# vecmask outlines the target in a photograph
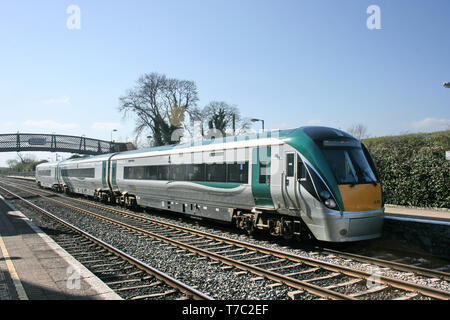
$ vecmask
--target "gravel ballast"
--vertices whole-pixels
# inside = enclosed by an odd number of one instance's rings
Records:
[[[222,264],[213,263],[208,259],[202,260],[197,256],[179,252],[179,248],[172,247],[166,244],[127,232],[122,229],[68,210],[40,198],[29,199],[38,205],[43,207],[82,229],[123,250],[129,254],[205,293],[216,299],[245,299],[272,300],[289,299],[288,293],[295,290],[284,285],[271,287],[274,282],[267,280],[252,280],[257,276],[250,274],[237,273],[237,269],[224,270]],[[252,238],[222,226],[212,228],[207,224],[199,223],[189,219],[179,219],[161,214],[137,213],[133,213],[158,220],[242,241],[311,258],[368,272],[419,284],[446,291],[450,291],[448,282],[437,279],[432,279],[394,270],[374,266],[326,254],[286,246],[270,240]],[[36,213],[16,200],[11,199],[5,195],[8,200],[37,224],[44,223],[40,217],[41,213]],[[374,299],[389,299],[398,297],[399,293],[394,289],[378,294],[374,293],[363,298]],[[317,299],[319,298],[308,293],[295,295],[295,299]],[[364,281],[354,288],[360,290],[362,286],[367,286]],[[314,284],[328,285],[327,279]],[[352,292],[352,286],[344,290]],[[334,280],[330,279],[328,283],[332,284]]]

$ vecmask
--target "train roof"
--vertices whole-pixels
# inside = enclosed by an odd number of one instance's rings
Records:
[[[35,167],[38,168],[49,166],[53,166],[59,163],[60,162],[43,162],[45,163],[40,163],[40,164]]]
[[[246,147],[251,147],[261,145],[271,145],[280,144],[286,141],[288,144],[290,139],[302,136],[303,140],[306,136],[313,141],[313,137],[309,137],[314,134],[314,138],[320,132],[321,134],[330,138],[334,136],[348,136],[348,134],[337,129],[326,127],[308,126],[299,128],[280,130],[276,130],[248,135],[222,137],[214,139],[192,141],[187,143],[175,145],[170,145],[148,148],[137,150],[122,152],[115,155],[114,158],[120,157],[139,156],[143,156],[148,153],[157,153],[161,154],[166,153],[175,153],[181,149],[185,149],[190,148],[189,152],[213,150]]]
[[[306,126],[292,129],[277,130],[254,134],[250,135],[232,136],[206,140],[200,140],[188,142],[189,143],[161,146],[130,151],[122,152],[119,155],[131,155],[151,152],[175,150],[193,147],[206,146],[212,145],[232,143],[252,140],[275,139],[284,140],[294,136],[299,135],[301,131],[307,135],[313,140],[327,138],[329,139],[347,137],[345,138],[353,138],[352,136],[340,130],[328,127],[318,126]]]
[[[354,138],[350,135],[340,130],[328,127],[318,126],[307,126],[291,129],[277,130],[247,135],[222,137],[214,139],[193,141],[181,144],[169,145],[122,152],[105,154],[83,158],[70,159],[59,162],[61,164],[68,164],[75,162],[106,160],[113,156],[118,157],[125,157],[143,155],[149,153],[173,151],[183,149],[195,147],[196,150],[212,149],[226,148],[226,144],[233,148],[241,146],[243,147],[254,146],[262,144],[266,145],[283,143],[281,142],[285,141],[289,144],[289,140],[295,139],[302,135],[304,140],[305,135],[313,141],[324,139],[343,138]],[[208,146],[212,148],[203,148]],[[221,144],[223,146],[217,146]]]
[[[121,151],[120,155],[132,155],[151,152],[165,151],[169,151],[189,148],[194,147],[215,146],[221,144],[242,143],[242,142],[259,140],[268,139],[276,139],[280,137],[275,130],[274,132],[267,132],[250,135],[232,136],[216,138],[216,139],[203,140],[199,140],[193,141],[187,143],[172,145],[161,146],[130,151],[122,152]]]

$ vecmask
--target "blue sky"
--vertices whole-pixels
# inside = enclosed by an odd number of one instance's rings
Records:
[[[450,1],[379,0],[301,1],[228,0],[140,1],[31,0],[1,2],[0,7],[0,81],[0,133],[27,132],[73,134],[109,140],[112,129],[119,129],[113,136],[120,141],[133,138],[134,119],[123,119],[118,110],[118,98],[134,85],[139,76],[145,73],[158,72],[174,78],[196,81],[201,107],[213,100],[225,101],[238,106],[243,116],[263,118],[268,129],[297,127],[311,123],[346,129],[357,123],[365,124],[371,136],[389,135],[411,132],[426,132],[445,129],[450,126],[450,89],[443,88],[442,83],[450,80]],[[366,23],[370,15],[366,11],[371,4],[379,6],[381,13],[381,30],[368,30]],[[80,30],[67,29],[68,9],[71,4],[80,7]],[[2,154],[0,158],[0,166],[5,166],[5,158],[14,158],[16,154]]]

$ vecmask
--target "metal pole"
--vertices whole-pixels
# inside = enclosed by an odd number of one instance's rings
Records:
[[[260,119],[251,119],[252,122],[261,122],[262,124],[262,130],[264,133],[265,128],[264,127],[264,120]]]

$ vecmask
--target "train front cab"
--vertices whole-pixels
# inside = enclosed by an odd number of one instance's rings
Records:
[[[338,145],[333,141],[325,141],[321,150],[326,161],[320,165],[327,165],[331,170],[333,177],[327,181],[336,181],[334,188],[320,175],[315,168],[318,164],[312,165],[301,153],[289,151],[285,155],[286,181],[285,190],[292,207],[298,207],[303,221],[317,240],[335,242],[346,242],[372,239],[381,237],[384,214],[381,187],[375,167],[369,154],[363,145],[355,140],[348,140],[346,147],[340,140]]]

